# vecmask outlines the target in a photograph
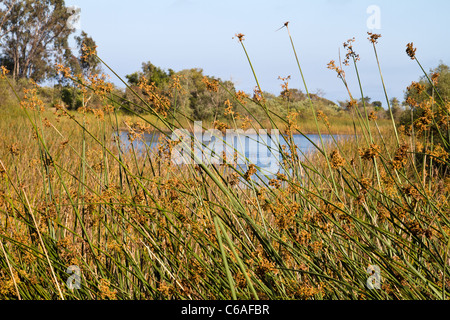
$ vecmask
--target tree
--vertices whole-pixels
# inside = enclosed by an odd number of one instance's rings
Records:
[[[382,102],[380,101],[375,101],[371,104],[374,106],[375,111],[379,111],[382,110]]]
[[[414,100],[419,103],[429,98],[429,96],[433,96],[438,101],[438,93],[441,98],[445,101],[450,99],[450,67],[442,63],[440,63],[435,69],[431,69],[428,77],[433,80],[433,75],[436,75],[435,82],[436,80],[435,88],[437,89],[437,93],[433,88],[433,87],[425,76],[421,77],[418,83],[424,87],[425,91],[419,94],[416,90],[411,90],[405,93],[405,101],[409,98],[415,99]]]
[[[69,67],[71,73],[74,78],[80,74],[86,78],[94,74],[101,74],[101,63],[94,55],[88,54],[96,49],[96,44],[92,37],[88,36],[88,34],[83,30],[80,35],[75,37],[78,51],[78,57],[73,54],[71,48],[65,48],[63,56],[64,64]],[[58,76],[58,82],[61,89],[61,100],[66,104],[69,109],[76,109],[82,106],[82,97],[80,89],[73,83],[73,81],[65,77]],[[91,97],[86,100],[89,101],[93,97],[91,94]]]
[[[372,99],[370,97],[366,96],[365,98],[364,96],[364,101],[366,105],[369,105]],[[363,100],[361,98],[361,104]]]
[[[390,101],[391,108],[392,107],[399,107],[400,105],[400,101],[395,97],[393,97]]]
[[[166,71],[148,62],[142,64],[142,71],[135,72],[126,76],[128,82],[135,92],[145,98],[147,94],[141,90],[138,85],[142,80],[145,77],[149,86],[154,94],[167,99],[169,107],[166,111],[170,115],[174,115],[179,112],[196,120],[216,120],[225,117],[225,101],[231,97],[227,91],[235,92],[234,84],[230,81],[224,81],[203,75],[203,69],[198,68],[186,69],[175,73],[171,68]],[[127,104],[130,109],[141,112],[147,109],[127,88],[123,99],[133,102]],[[178,79],[181,88],[176,89],[172,86],[174,79]]]
[[[51,75],[54,70],[54,63],[64,55],[64,50],[68,45],[68,38],[72,31],[66,24],[69,14],[63,0],[3,0],[2,16],[4,20],[2,22],[0,34],[1,34],[0,43],[4,60],[11,61],[12,67],[12,75],[14,79],[21,78],[31,78],[37,82],[41,82]]]
[[[431,79],[433,74],[439,75],[436,79],[437,83],[435,87],[438,90],[439,94],[444,101],[450,99],[450,67],[442,63],[440,63],[437,68],[430,70],[430,77]],[[432,88],[432,87],[427,81],[427,90],[430,95],[434,96],[435,99],[438,99],[437,94]],[[423,81],[426,80],[422,77]]]
[[[144,76],[148,81],[149,84],[154,83],[156,87],[161,87],[169,82],[170,78],[174,73],[173,69],[169,69],[168,72],[154,65],[150,61],[142,63],[142,72],[136,72],[132,74],[126,76],[127,79],[130,85],[137,85],[141,80]]]
[[[90,74],[101,73],[100,62],[94,55],[88,53],[95,50],[97,46],[95,42],[92,37],[88,36],[86,32],[82,31],[80,36],[75,37],[76,42],[79,50],[79,55],[80,55],[78,59],[80,67],[84,75],[87,76]]]
[[[13,7],[13,5],[15,2],[16,1],[11,1],[8,3],[0,3],[0,40],[7,32],[8,34],[8,30],[4,30],[3,27],[8,19]]]
[[[324,98],[325,94],[325,91],[319,88],[317,89],[316,90],[315,96],[316,95],[321,98]]]
[[[404,110],[403,109],[401,105],[399,100],[395,97],[393,97],[390,101],[391,110],[392,110],[392,114],[395,120],[398,121],[400,118]],[[390,112],[388,109],[387,112],[387,116],[390,117]]]
[[[290,89],[289,90],[290,94],[289,96],[290,100],[294,102],[297,101],[302,101],[306,99],[306,96],[301,90],[294,88]]]
[[[177,73],[181,78],[181,84],[188,97],[187,104],[184,108],[190,111],[195,120],[216,120],[224,117],[224,113],[225,109],[224,104],[226,100],[230,98],[229,94],[221,87],[224,86],[231,92],[235,92],[234,84],[230,81],[224,81],[207,76],[205,77],[201,68],[196,68],[183,70]],[[208,90],[206,82],[217,84],[217,91]]]

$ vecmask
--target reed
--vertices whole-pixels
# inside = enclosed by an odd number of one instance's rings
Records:
[[[72,78],[85,94],[96,94],[104,105],[99,109],[82,108],[73,114],[58,106],[53,113],[45,111],[35,88],[16,94],[18,105],[3,112],[0,126],[0,299],[385,299],[447,299],[449,291],[448,253],[450,244],[449,197],[449,103],[441,100],[408,101],[425,112],[408,128],[398,127],[393,118],[387,122],[355,107],[353,95],[348,89],[343,69],[332,62],[328,67],[337,72],[349,94],[352,120],[329,117],[317,110],[310,97],[309,124],[302,124],[293,112],[284,118],[272,112],[266,103],[242,35],[237,38],[248,60],[258,88],[252,100],[267,115],[265,120],[240,118],[229,109],[230,122],[222,127],[220,123],[205,124],[220,128],[268,128],[282,132],[289,144],[281,152],[280,167],[285,169],[267,180],[256,178],[264,174],[249,163],[246,173],[228,161],[216,166],[208,163],[179,166],[172,162],[173,149],[179,141],[173,141],[170,136],[175,130],[192,126],[192,120],[179,114],[171,118],[167,110],[178,110],[151,88],[142,87],[146,96],[136,95],[149,117],[128,110],[131,117],[119,113],[133,102],[119,104],[109,85],[100,77]],[[333,126],[344,127],[353,139],[315,143],[315,152],[303,155],[292,140],[293,134],[315,133],[321,135],[335,132]],[[301,57],[286,23],[286,28],[305,91],[309,94],[301,68]],[[358,76],[358,57],[350,40],[346,44],[347,58]],[[230,95],[229,104],[247,107],[249,98],[239,93]],[[141,141],[141,147],[126,147],[119,134],[125,127],[130,141]],[[72,265],[80,269],[80,288],[70,289],[67,283],[76,284],[76,278],[68,270]],[[144,133],[157,134],[158,146],[154,147],[143,138]],[[379,65],[376,43],[381,36],[369,34],[369,41],[374,44],[375,62]],[[418,61],[412,44],[408,44],[408,55]],[[380,67],[380,78],[386,91]],[[361,97],[364,90],[359,82]]]

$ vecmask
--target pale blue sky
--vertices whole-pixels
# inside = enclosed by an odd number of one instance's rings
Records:
[[[319,89],[325,92],[325,98],[335,101],[348,99],[345,89],[334,73],[325,67],[330,60],[338,60],[338,50],[347,39],[356,37],[355,49],[361,58],[359,67],[365,95],[381,101],[386,105],[372,47],[367,38],[367,8],[372,4],[381,8],[381,29],[373,32],[382,34],[378,47],[383,73],[389,96],[403,99],[404,90],[412,80],[417,80],[421,73],[416,63],[408,58],[405,52],[407,42],[413,42],[417,49],[417,55],[426,70],[436,67],[441,60],[450,66],[450,1],[442,0],[419,1],[415,0],[334,0],[304,1],[282,0],[272,1],[258,0],[223,1],[191,0],[148,1],[136,0],[121,1],[111,0],[66,0],[66,5],[75,5],[81,7],[81,28],[94,38],[98,45],[98,53],[121,77],[141,69],[142,62],[147,61],[165,69],[171,68],[177,71],[188,68],[201,67],[206,75],[234,81],[238,89],[251,93],[256,84],[240,44],[232,37],[237,33],[245,34],[245,45],[249,54],[263,90],[278,94],[281,90],[279,76],[292,76],[290,87],[304,91],[286,30],[274,31],[290,20],[290,28],[309,88],[313,93]],[[346,67],[346,71],[353,95],[360,97],[353,69]]]

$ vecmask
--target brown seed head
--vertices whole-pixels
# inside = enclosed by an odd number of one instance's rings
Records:
[[[230,102],[228,98],[224,103],[225,105],[225,110],[224,114],[226,115],[230,115],[233,116],[235,112],[233,110],[233,106],[231,102]]]
[[[289,76],[285,77],[283,77],[279,76],[278,79],[284,82],[281,85],[282,89],[281,96],[284,98],[289,99],[290,95],[291,97],[291,92],[289,89],[289,81],[291,78],[290,74]]]
[[[431,79],[434,85],[437,85],[439,76],[440,76],[440,73],[433,73],[431,77]]]
[[[348,102],[347,106],[346,106],[348,110],[351,110],[352,108],[357,106],[358,102],[354,99],[352,99],[352,100]]]
[[[1,68],[1,73],[0,78],[2,78],[2,79],[6,77],[6,76],[9,72],[9,71],[6,67],[2,65]]]
[[[236,99],[243,105],[244,105],[248,102],[244,99],[248,98],[247,94],[243,91],[242,92],[241,90],[236,92]]]
[[[360,155],[362,159],[367,160],[371,160],[379,156],[381,152],[381,148],[377,145],[375,144],[371,144],[369,148],[363,150],[359,150]]]
[[[406,52],[409,57],[413,60],[415,59],[416,49],[417,51],[417,49],[413,47],[413,43],[408,43],[407,46]]]
[[[207,90],[211,92],[216,92],[216,94],[219,90],[219,84],[218,80],[213,79],[211,82],[208,78],[209,77],[204,76],[202,79],[202,81],[206,86]]]
[[[396,169],[400,169],[406,165],[407,163],[408,147],[407,145],[403,145],[396,151],[394,159],[391,162],[391,163],[395,170]]]
[[[245,40],[244,38],[244,34],[240,33],[239,34],[235,34],[235,37],[237,37],[240,43],[241,42]]]
[[[426,87],[422,84],[413,81],[410,86],[407,87],[407,91],[411,91],[415,90],[419,95],[426,90]]]
[[[369,38],[368,38],[370,42],[374,44],[378,43],[378,39],[382,37],[381,36],[380,34],[376,34],[369,32],[368,31]]]
[[[257,174],[257,170],[255,165],[254,164],[250,164],[247,171],[244,176],[245,180],[250,181],[252,175],[253,176],[256,172]]]
[[[253,100],[258,103],[259,102],[264,102],[264,99],[263,94],[259,88],[257,87],[255,87],[254,91]]]
[[[327,64],[327,68],[331,70],[333,70],[337,72],[337,76],[343,79],[344,77],[345,79],[345,73],[342,68],[336,66],[334,60],[332,60]]]
[[[344,62],[343,60],[344,65],[348,66],[349,64],[350,59],[353,58],[355,62],[360,60],[358,53],[357,55],[353,48],[353,44],[351,43],[355,42],[355,37],[354,37],[351,39],[347,40],[347,42],[344,42],[343,46],[347,49],[347,53]]]
[[[335,169],[337,169],[344,166],[346,162],[345,163],[345,159],[341,157],[340,153],[336,150],[332,152],[330,156],[331,160],[331,167]]]
[[[377,120],[377,115],[373,110],[369,115],[368,117],[369,121],[373,121]]]
[[[323,120],[325,124],[329,129],[330,126],[330,122],[329,124],[328,118],[323,111],[319,110],[317,113],[317,118]]]

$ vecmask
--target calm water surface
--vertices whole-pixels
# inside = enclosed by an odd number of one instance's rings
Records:
[[[280,150],[288,144],[282,135],[230,134],[223,137],[215,137],[207,134],[197,134],[195,140],[192,135],[183,137],[183,141],[196,142],[194,150],[197,161],[202,161],[206,164],[220,164],[222,160],[222,155],[225,153],[228,162],[235,164],[239,171],[246,172],[249,163],[253,163],[258,167],[259,173],[269,178],[279,172],[284,172],[280,166],[281,155]],[[320,146],[320,136],[312,134],[307,136],[299,135],[294,135],[293,139],[296,146],[299,156],[313,152],[317,149],[314,145]],[[144,151],[149,147],[152,151],[157,149],[159,142],[159,134],[144,134],[144,141],[135,140],[132,145],[136,151]],[[192,158],[187,144],[181,144],[176,145],[172,159],[177,164],[197,163]],[[131,144],[127,132],[120,133],[120,139],[125,149],[131,149]],[[332,142],[332,135],[321,135],[324,143]],[[343,135],[335,135],[334,138],[338,140],[350,137]],[[179,140],[179,137],[173,135],[172,140]]]

